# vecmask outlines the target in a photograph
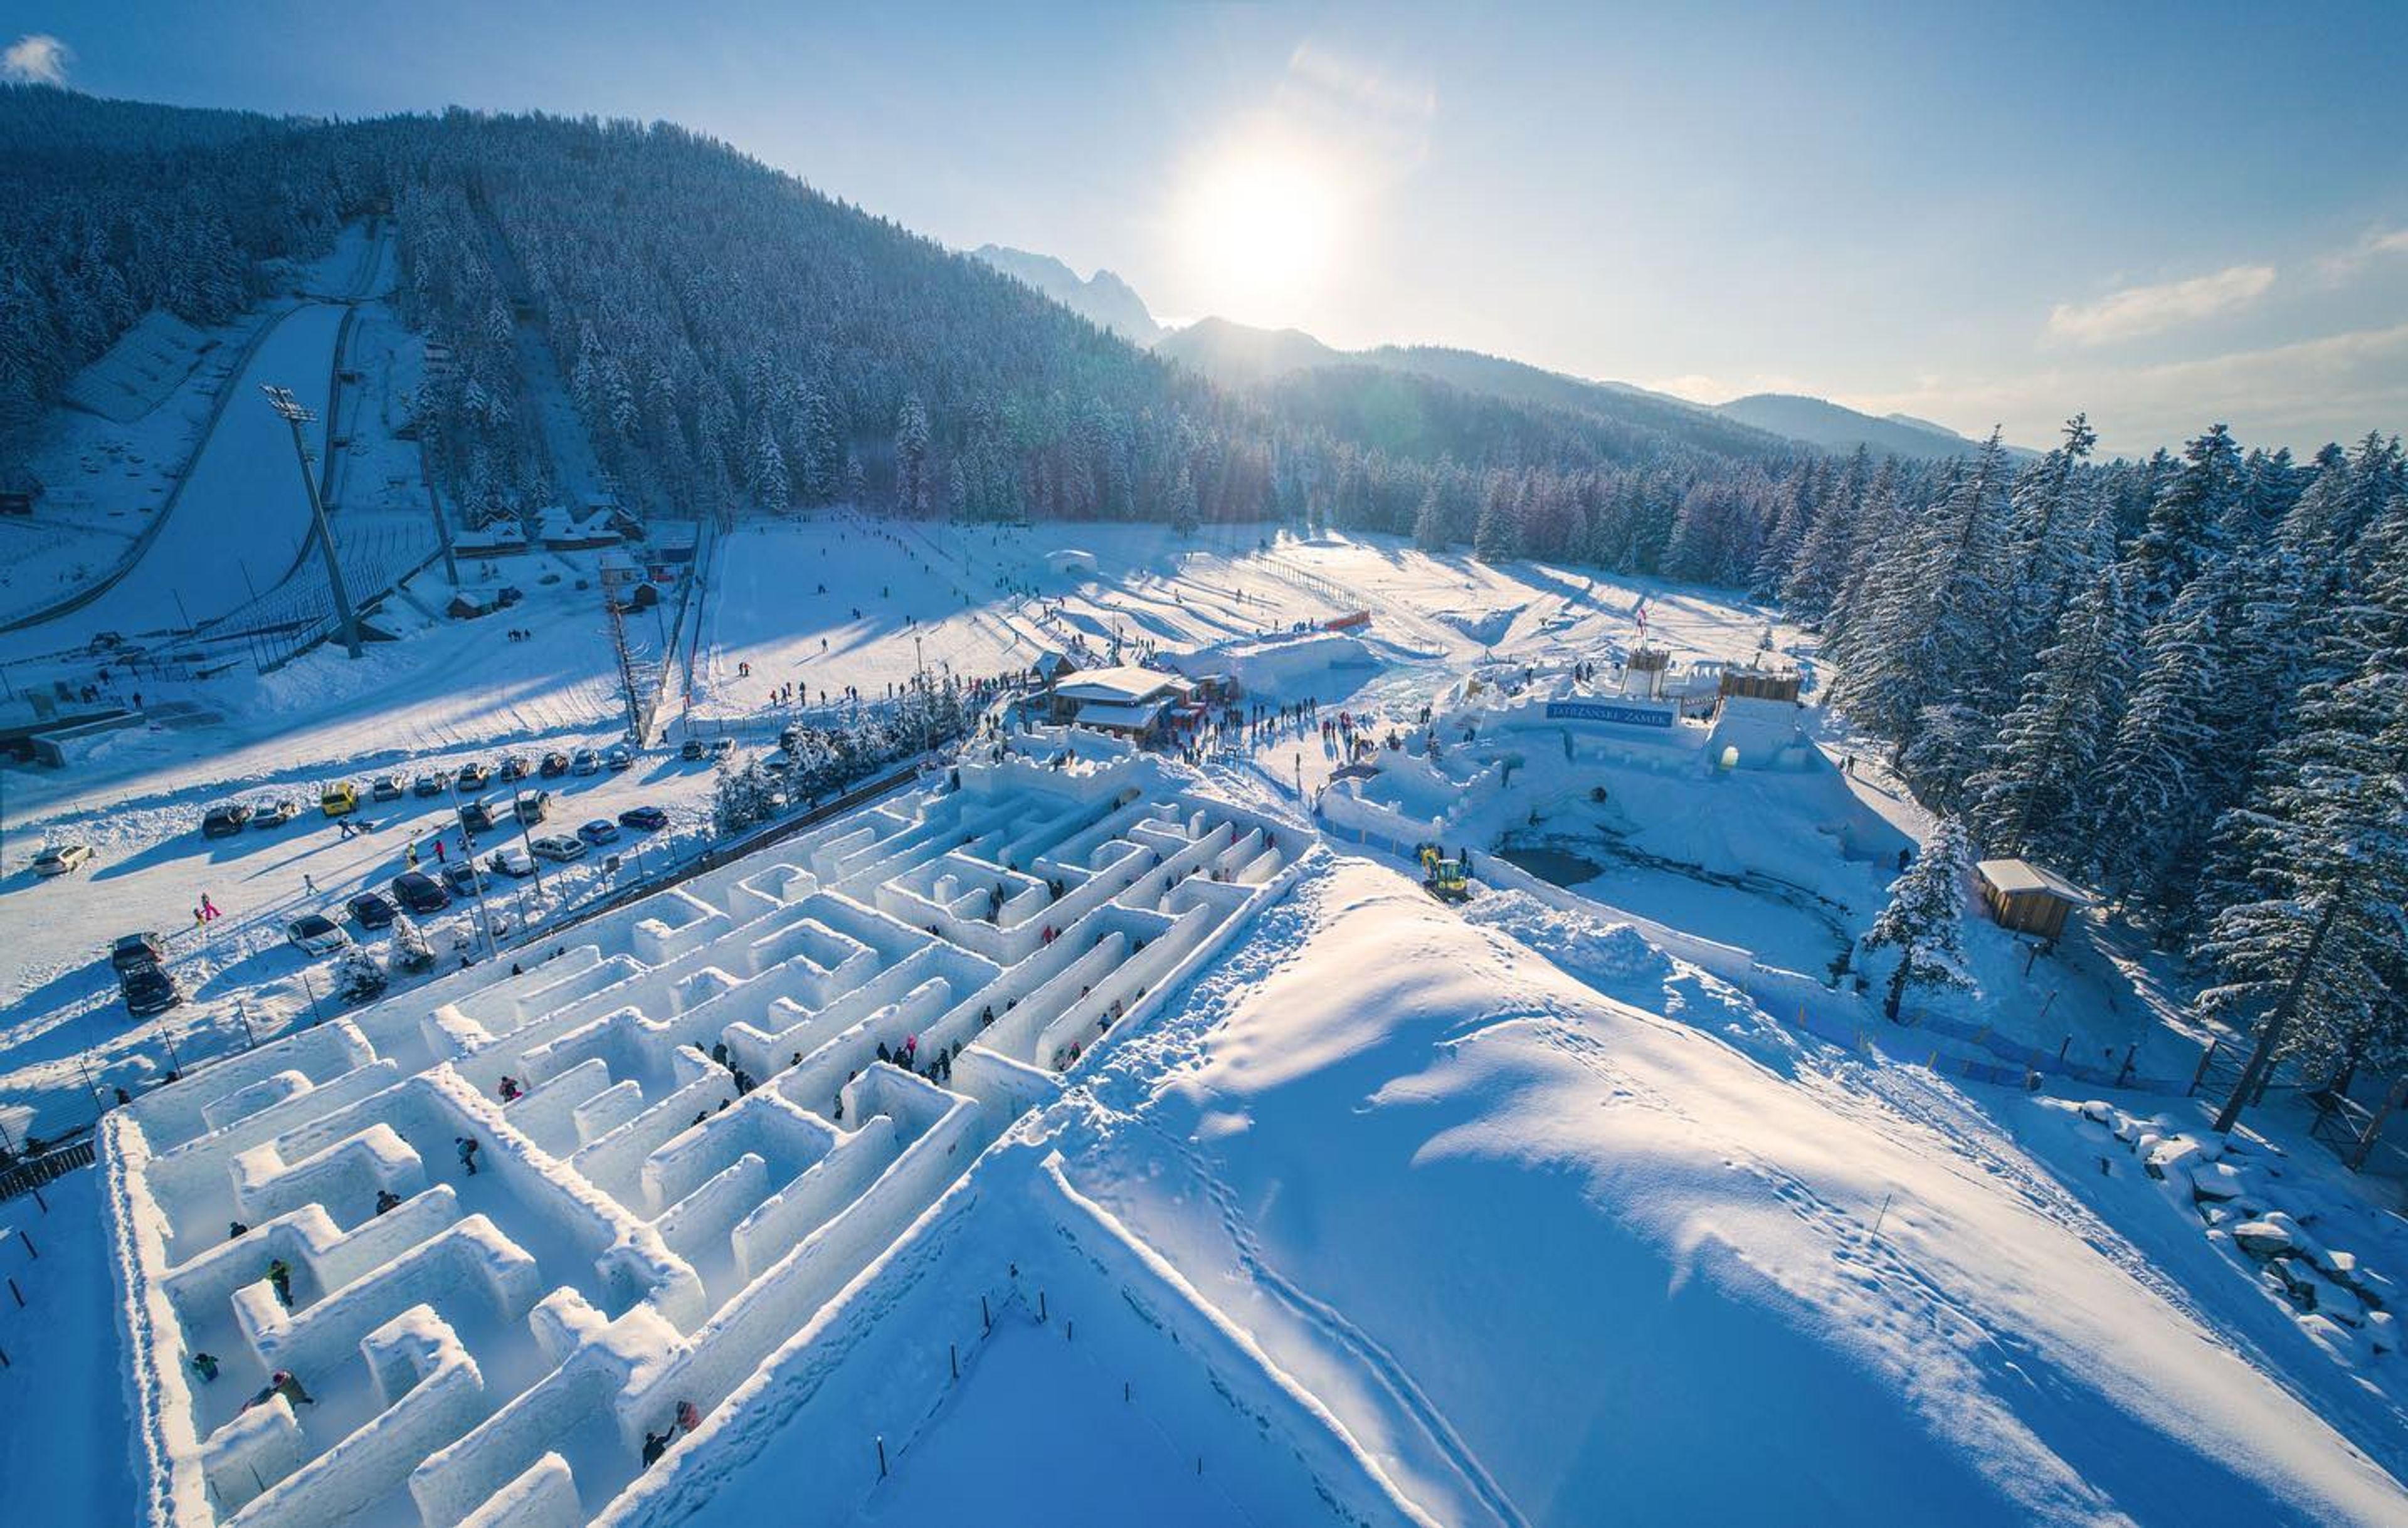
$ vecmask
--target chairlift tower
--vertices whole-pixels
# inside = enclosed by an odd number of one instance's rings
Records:
[[[341,634],[349,657],[355,660],[363,655],[358,623],[345,582],[303,434],[303,426],[317,418],[288,389],[271,384],[262,384],[273,410],[288,423],[312,515],[312,534],[322,552],[337,615]]]

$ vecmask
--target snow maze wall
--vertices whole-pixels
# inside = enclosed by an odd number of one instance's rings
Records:
[[[496,960],[208,1069],[109,1117],[103,1144],[150,1521],[158,1525],[573,1523],[600,1514],[637,1479],[643,1442],[688,1404],[709,1415],[852,1280],[897,1244],[1015,1119],[1046,1101],[1115,1025],[1134,1027],[1284,885],[1296,844],[1241,808],[1188,795],[1153,761],[1125,757],[1047,769],[1017,758],[961,767],[961,786],[879,803],[570,932],[513,976]],[[453,1145],[463,1135],[481,1143],[471,1176]],[[290,1268],[289,1307],[268,1279],[277,1261]],[[283,1370],[310,1399],[269,1389]]]

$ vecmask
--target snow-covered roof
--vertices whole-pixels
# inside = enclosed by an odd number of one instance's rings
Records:
[[[2077,906],[2089,906],[2096,900],[2091,894],[2050,871],[2020,859],[2008,858],[1980,861],[1976,872],[2002,895],[2044,892]]]
[[[1141,704],[1128,705],[1095,703],[1082,706],[1077,718],[1082,724],[1130,731],[1141,731],[1152,724],[1160,714],[1167,703],[1160,699]]]
[[[1165,695],[1186,695],[1193,687],[1178,676],[1135,665],[1119,665],[1082,671],[1070,682],[1056,684],[1056,693],[1069,699],[1120,705],[1132,705]]]

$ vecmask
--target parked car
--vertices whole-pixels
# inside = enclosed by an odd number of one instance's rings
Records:
[[[713,760],[730,758],[735,751],[736,742],[732,736],[721,736],[711,743],[710,751]]]
[[[346,906],[352,923],[364,929],[376,930],[390,927],[396,916],[396,908],[384,895],[371,891],[363,893],[351,898]]]
[[[241,804],[222,804],[208,808],[203,819],[201,830],[206,837],[224,837],[237,835],[251,817],[251,807]]]
[[[452,898],[442,882],[433,876],[415,870],[397,876],[392,883],[394,896],[403,908],[414,914],[440,913],[451,906]]]
[[[484,834],[493,831],[495,824],[495,818],[490,806],[481,797],[461,804],[456,814],[465,831],[473,834]]]
[[[689,762],[699,762],[708,756],[708,746],[702,738],[695,736],[688,736],[681,743],[680,759]]]
[[[621,772],[632,768],[637,759],[633,750],[624,743],[613,746],[605,751],[604,762],[607,768],[613,772]]]
[[[519,792],[513,806],[514,815],[521,823],[531,826],[540,823],[548,817],[552,798],[550,791],[538,789]]]
[[[110,961],[113,968],[122,975],[134,970],[161,964],[166,959],[165,943],[156,933],[145,931],[121,935],[111,947]]]
[[[337,781],[321,787],[321,805],[323,815],[329,818],[338,818],[355,812],[358,806],[358,793],[355,787],[349,781]]]
[[[597,819],[582,824],[578,831],[578,836],[591,845],[599,846],[617,841],[621,835],[618,825],[606,819]]]
[[[517,845],[506,845],[493,852],[486,860],[487,866],[495,872],[514,878],[524,878],[535,874],[537,867],[526,850]]]
[[[137,1019],[162,1013],[183,1003],[183,994],[174,978],[162,967],[152,964],[120,972],[121,992],[130,1014]]]
[[[447,788],[447,778],[439,773],[428,772],[418,775],[413,783],[412,793],[419,798],[429,798],[442,795]]]
[[[619,817],[620,825],[641,831],[657,831],[667,826],[669,819],[666,811],[656,806],[642,805],[622,812]]]
[[[590,748],[577,750],[573,758],[570,770],[571,774],[580,777],[590,776],[600,772],[602,765],[599,752]]]
[[[461,791],[473,791],[481,790],[491,778],[492,769],[481,762],[473,761],[460,767],[455,778],[455,789]]]
[[[33,870],[38,877],[50,878],[65,875],[93,862],[95,852],[90,846],[79,843],[45,847],[33,861]]]
[[[350,936],[335,922],[322,914],[308,913],[291,921],[286,926],[287,939],[308,955],[321,955],[332,953],[351,944]]]
[[[256,830],[275,829],[288,823],[297,816],[297,808],[290,799],[277,798],[260,803],[254,807],[250,820],[250,826]]]
[[[563,835],[547,835],[533,838],[528,846],[536,855],[557,862],[566,863],[582,858],[587,851],[587,846],[580,838]]]
[[[525,755],[511,754],[504,757],[499,766],[498,777],[501,781],[510,783],[523,779],[532,772],[532,764]]]
[[[398,776],[385,775],[377,778],[372,783],[370,790],[371,800],[378,802],[384,802],[400,799],[405,793],[404,786]]]
[[[472,864],[465,861],[454,861],[444,867],[440,875],[444,884],[454,896],[467,897],[476,895],[481,887],[481,880]]]
[[[567,775],[572,762],[566,753],[554,750],[546,753],[540,761],[538,772],[542,778],[555,778]]]

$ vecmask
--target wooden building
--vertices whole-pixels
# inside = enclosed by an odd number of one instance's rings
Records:
[[[2020,859],[1995,859],[1979,862],[1976,870],[1984,901],[2000,926],[2053,940],[2060,936],[2069,914],[2096,902],[2090,894],[2047,870]]]

